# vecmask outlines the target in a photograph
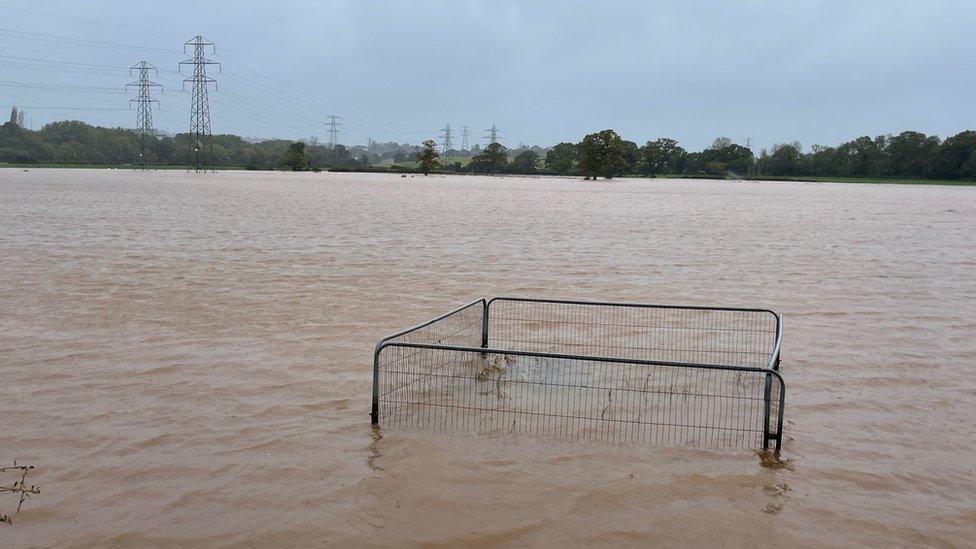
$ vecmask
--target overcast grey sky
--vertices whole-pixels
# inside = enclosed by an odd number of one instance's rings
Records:
[[[832,145],[854,137],[915,129],[944,136],[976,127],[976,66],[973,43],[976,2],[968,1],[611,1],[274,1],[0,0],[0,108],[5,114],[13,104],[25,106],[34,127],[67,117],[102,125],[133,127],[136,118],[121,90],[128,77],[126,68],[144,58],[158,66],[165,87],[155,126],[170,132],[186,131],[190,97],[179,91],[181,78],[176,72],[183,42],[199,33],[216,43],[223,70],[212,108],[214,132],[259,137],[325,137],[324,116],[334,113],[343,116],[342,143],[359,144],[367,140],[414,142],[435,136],[446,123],[471,126],[473,142],[494,122],[507,146],[577,141],[586,133],[608,127],[639,143],[665,135],[696,151],[721,135],[742,143],[750,137],[754,149],[792,140]]]

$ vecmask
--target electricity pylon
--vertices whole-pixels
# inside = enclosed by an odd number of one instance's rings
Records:
[[[490,128],[487,130],[488,134],[486,137],[489,139],[489,144],[493,144],[498,142],[497,134],[498,130],[495,124],[492,124]]]
[[[187,144],[187,160],[188,170],[191,165],[196,172],[214,171],[214,158],[209,99],[209,84],[213,83],[216,92],[216,80],[208,77],[206,71],[207,65],[216,65],[220,71],[220,64],[205,57],[207,48],[215,54],[215,44],[198,35],[184,44],[184,53],[187,53],[187,48],[193,46],[193,57],[178,63],[181,75],[183,65],[193,65],[193,75],[183,80],[183,87],[185,91],[187,82],[192,84],[190,123]]]
[[[146,61],[142,61],[130,68],[130,77],[134,71],[138,71],[138,80],[126,84],[126,92],[132,87],[137,87],[137,96],[129,100],[131,106],[134,102],[137,106],[137,114],[136,131],[139,142],[139,150],[138,165],[143,169],[149,169],[149,159],[148,142],[149,138],[155,135],[153,126],[152,111],[153,103],[158,105],[159,101],[151,96],[152,89],[157,86],[162,92],[162,85],[150,80],[150,71],[154,72],[158,78],[158,69]]]
[[[326,118],[330,120],[326,123],[329,128],[329,148],[332,149],[339,144],[339,135],[342,124],[337,120],[341,120],[341,117],[336,115],[330,115]]]
[[[469,126],[466,125],[462,126],[461,143],[461,151],[467,151],[469,147],[468,139],[469,133]]]
[[[448,122],[445,127],[439,130],[442,134],[441,136],[443,144],[444,158],[446,160],[453,145],[452,142],[452,130]]]

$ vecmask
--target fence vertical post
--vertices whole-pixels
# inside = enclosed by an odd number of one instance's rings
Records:
[[[785,384],[780,378],[779,383],[779,393],[780,397],[777,418],[776,447],[777,455],[781,449],[783,433],[783,419],[785,412],[785,395],[786,391]]]
[[[489,318],[489,303],[486,299],[483,304],[482,332],[481,348],[488,348]]]
[[[763,426],[763,450],[768,450],[770,437],[770,425],[769,427],[771,408],[771,392],[772,374],[766,372],[764,383],[764,403]]]
[[[371,415],[371,423],[374,425],[378,424],[379,400],[379,356],[382,349],[382,342],[374,351],[373,376],[372,398]]]
[[[782,329],[782,319],[780,315],[776,314],[776,322],[775,329],[777,341],[781,343]],[[781,350],[779,346],[775,346],[774,350],[776,353],[776,358],[773,367],[773,369],[778,371],[780,366],[781,360]]]

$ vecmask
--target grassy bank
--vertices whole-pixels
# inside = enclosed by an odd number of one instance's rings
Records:
[[[976,186],[976,181],[972,180],[956,180],[913,178],[877,177],[851,177],[829,176],[807,176],[785,177],[762,176],[749,178],[758,180],[777,181],[821,182],[836,183],[888,184],[938,185],[961,186]]]
[[[882,177],[852,177],[830,176],[759,176],[737,177],[702,174],[663,174],[653,177],[664,179],[691,179],[724,180],[784,181],[799,182],[849,183],[866,184],[902,184],[925,185],[961,186],[976,186],[976,180],[959,180],[912,178]],[[645,176],[635,175],[624,175],[623,178],[645,178]]]

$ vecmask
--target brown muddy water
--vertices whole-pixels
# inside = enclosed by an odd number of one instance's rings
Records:
[[[0,493],[0,512],[12,515],[13,525],[0,524],[0,546],[429,546],[718,545],[974,545],[976,528],[976,188],[870,185],[650,180],[629,181],[325,174],[224,173],[202,176],[176,172],[0,170],[0,461],[35,464],[28,479],[42,488],[15,516],[16,498]],[[669,303],[768,307],[784,314],[783,373],[788,385],[783,468],[745,450],[712,451],[573,441],[508,434],[469,435],[370,429],[371,348],[381,336],[479,297],[505,294]]]

